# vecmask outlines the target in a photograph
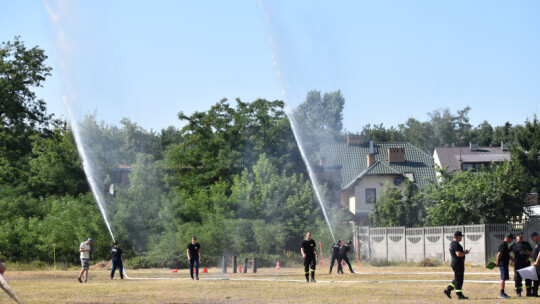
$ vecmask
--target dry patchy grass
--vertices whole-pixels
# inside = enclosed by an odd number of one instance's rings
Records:
[[[262,269],[257,273],[222,275],[218,269],[210,269],[208,274],[200,274],[201,280],[175,279],[119,280],[117,276],[113,281],[109,280],[109,270],[90,270],[90,284],[81,284],[76,281],[77,271],[18,271],[6,272],[5,277],[20,297],[26,303],[214,303],[413,303],[439,303],[456,301],[447,299],[442,291],[452,279],[451,269],[446,266],[425,268],[421,267],[373,267],[365,266],[358,270],[361,274],[327,275],[327,267],[317,274],[317,283],[305,283],[302,268],[283,268],[278,271],[272,268]],[[482,274],[466,274],[465,280],[485,280],[487,283],[464,283],[464,293],[471,298],[471,303],[499,303],[498,294],[498,285],[490,282],[498,279],[498,272],[468,266],[466,271],[470,273],[474,272]],[[189,278],[188,270],[181,270],[173,274],[167,269],[152,269],[150,270],[129,270],[128,275],[133,278]],[[5,294],[0,294],[0,303],[15,303]],[[401,281],[404,280],[428,280],[420,282],[405,282],[389,283],[383,281]],[[533,302],[530,298],[514,299],[509,302],[520,301]],[[508,282],[507,293],[513,290],[513,282]]]

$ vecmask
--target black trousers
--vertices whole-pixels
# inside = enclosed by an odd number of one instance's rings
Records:
[[[520,292],[523,289],[522,284],[522,278],[518,271],[520,269],[530,266],[530,262],[525,262],[527,263],[516,263],[515,266],[514,278],[516,291]],[[531,288],[532,284],[532,280],[526,278],[525,283],[526,287]]]
[[[329,272],[331,273],[334,265],[334,262],[338,261],[338,256],[334,256],[333,254],[332,258]],[[338,263],[338,271],[339,269],[339,261]],[[338,272],[339,274],[339,271]]]
[[[316,267],[316,260],[315,256],[311,256],[307,255],[306,256],[304,259],[305,275],[307,279],[309,276],[310,271],[311,273],[311,277],[314,278],[315,271]]]
[[[464,273],[465,269],[464,265],[452,265],[452,268],[454,272],[454,279],[452,282],[453,287],[456,289],[456,292],[461,292],[462,290],[463,283],[464,279]]]
[[[343,270],[341,265],[341,261],[344,261],[348,266],[351,273],[355,273],[354,272],[352,268],[351,264],[349,260],[348,255],[343,255],[345,256],[340,256],[339,260],[338,261],[338,274],[340,270],[342,274],[343,272]]]

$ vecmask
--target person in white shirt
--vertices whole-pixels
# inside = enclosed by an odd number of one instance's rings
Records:
[[[92,243],[92,239],[88,238],[86,241],[81,243],[79,248],[80,256],[82,267],[82,269],[77,279],[80,283],[83,283],[82,278],[83,273],[85,273],[85,279],[84,283],[88,283],[88,271],[89,267],[90,251],[91,251],[90,244]]]

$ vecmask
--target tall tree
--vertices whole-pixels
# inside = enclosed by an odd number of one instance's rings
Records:
[[[32,146],[30,135],[38,133],[48,133],[50,124],[55,123],[52,116],[46,113],[46,105],[44,100],[38,99],[32,88],[41,86],[52,69],[44,64],[47,57],[42,49],[35,47],[28,49],[18,36],[13,42],[3,42],[0,48],[0,183],[6,182],[10,183],[20,181],[27,165],[24,157],[31,152]]]
[[[489,146],[493,144],[493,133],[494,131],[491,125],[485,119],[478,127],[473,130],[473,137],[476,142],[479,146]]]
[[[515,140],[511,148],[511,157],[512,161],[519,165],[526,173],[528,178],[525,181],[528,188],[527,191],[536,192],[540,191],[540,123],[538,120],[536,115],[534,115],[532,120],[527,119],[525,123],[524,128],[517,133]]]
[[[421,196],[427,208],[427,216],[424,224],[431,225],[481,224],[502,223],[508,223],[521,220],[522,215],[527,212],[524,199],[525,189],[523,182],[526,177],[520,167],[513,161],[503,163],[497,166],[493,165],[491,169],[475,172],[471,170],[458,172],[454,175],[444,173],[445,178],[437,185],[431,185],[423,189]]]
[[[260,99],[250,103],[244,103],[238,99],[236,108],[231,107],[225,98],[206,112],[196,112],[190,116],[180,113],[178,117],[188,123],[180,130],[183,140],[178,144],[169,146],[165,157],[166,165],[170,171],[167,179],[171,186],[193,190],[199,187],[206,187],[220,180],[232,181],[233,176],[252,166],[257,162],[260,153],[266,153],[267,157],[280,166],[278,170],[287,169],[301,170],[302,162],[287,118],[283,110],[284,103],[280,101],[268,101]]]

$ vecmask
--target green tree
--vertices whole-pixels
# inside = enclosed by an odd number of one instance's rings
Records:
[[[370,141],[371,140],[379,142],[403,141],[402,134],[398,130],[393,127],[386,129],[382,123],[380,124],[376,124],[372,126],[369,124],[365,125],[363,128],[362,134],[364,134],[366,140]]]
[[[421,196],[427,208],[427,216],[425,220],[426,225],[441,225],[507,223],[519,221],[524,213],[526,213],[524,198],[525,191],[523,183],[525,176],[520,168],[513,162],[505,162],[498,165],[492,164],[490,169],[477,172],[471,170],[458,172],[454,175],[444,174],[446,178],[437,185],[433,184],[423,189]]]
[[[89,188],[71,131],[65,123],[62,128],[56,128],[49,137],[42,137],[36,134],[32,136],[32,142],[33,148],[30,156],[28,174],[28,188],[35,196],[58,195],[64,195],[68,194],[76,196],[88,192]]]
[[[540,123],[535,114],[532,120],[527,119],[523,129],[519,131],[516,135],[514,143],[511,148],[511,156],[512,162],[518,164],[526,174],[527,178],[524,181],[527,187],[526,191],[535,192],[539,191],[540,187]]]
[[[38,99],[32,88],[41,86],[42,82],[50,75],[51,68],[45,65],[46,56],[43,50],[36,47],[28,49],[19,37],[15,37],[14,42],[3,42],[0,48],[0,183],[6,183],[23,182],[27,167],[26,156],[32,151],[31,134],[48,134],[50,126],[56,124],[51,115],[46,113],[46,105],[44,100]]]
[[[301,170],[301,159],[288,121],[283,110],[283,101],[268,101],[260,99],[250,103],[245,103],[238,100],[236,109],[231,107],[225,98],[206,112],[197,112],[189,116],[179,113],[179,118],[186,121],[187,125],[180,131],[183,139],[180,143],[169,146],[165,156],[166,166],[170,173],[167,178],[168,185],[190,191],[213,184],[219,180],[230,182],[233,176],[254,165],[258,158],[259,154],[263,153],[282,169],[288,169]]]
[[[448,108],[436,110],[428,114],[434,133],[432,147],[446,146],[450,146],[453,144],[457,144],[468,143],[471,139],[471,131],[472,127],[469,123],[468,112],[470,111],[470,107],[465,107],[464,109],[458,110],[456,115],[452,114]]]
[[[433,149],[432,143],[433,141],[433,128],[429,122],[421,122],[413,118],[409,118],[405,123],[398,126],[399,130],[402,134],[404,140],[421,149],[426,152],[431,153]]]
[[[485,120],[478,126],[478,127],[473,130],[473,134],[474,140],[479,146],[489,146],[493,144],[494,142],[494,131],[491,125]]]
[[[421,200],[419,200],[415,197],[417,189],[415,184],[406,180],[404,186],[403,193],[400,189],[392,187],[387,183],[383,191],[383,193],[378,199],[370,216],[371,221],[377,226],[401,226],[414,227],[421,226],[426,212]]]

